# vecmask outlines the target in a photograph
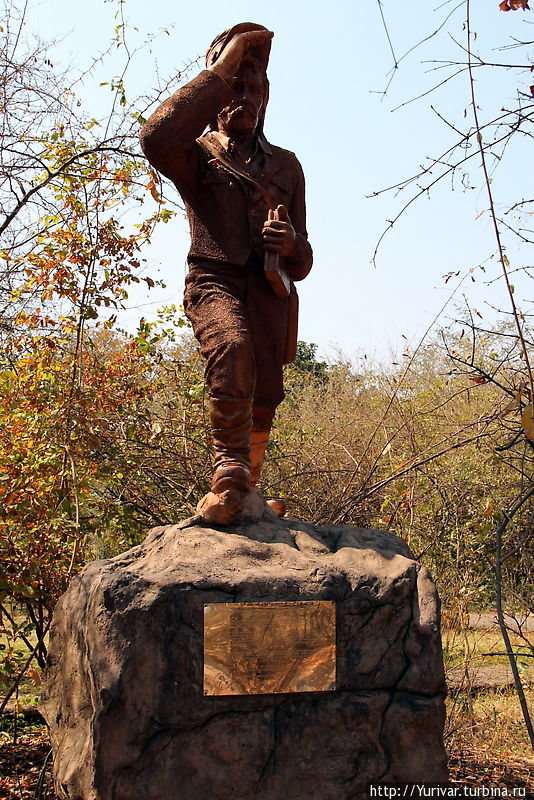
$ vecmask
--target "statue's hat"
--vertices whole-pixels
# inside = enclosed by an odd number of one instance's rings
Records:
[[[206,67],[211,66],[219,57],[224,48],[234,35],[254,31],[269,30],[260,24],[248,22],[243,22],[235,25],[219,34],[212,42],[206,54]],[[267,70],[271,46],[271,39],[267,39],[264,43],[255,46],[251,48],[251,53],[262,65],[265,71]]]

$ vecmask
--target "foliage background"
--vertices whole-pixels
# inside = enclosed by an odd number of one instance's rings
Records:
[[[137,54],[130,48],[123,3],[118,3],[111,49],[121,54],[121,70],[103,82],[109,102],[97,119],[89,113],[78,92],[95,67],[74,78],[53,64],[47,47],[28,30],[25,4],[8,3],[2,34],[0,194],[1,215],[0,286],[0,552],[1,678],[8,699],[28,677],[37,685],[46,655],[46,636],[54,604],[74,572],[90,559],[110,556],[138,542],[150,526],[171,523],[193,514],[197,499],[206,491],[211,454],[201,362],[179,307],[166,306],[153,318],[122,331],[119,317],[132,289],[153,290],[156,282],[144,263],[154,232],[181,215],[140,155],[136,133],[149,107],[186,77],[181,74],[145,97],[130,98],[127,77]],[[433,333],[382,361],[338,355],[322,361],[314,344],[300,341],[297,362],[286,369],[286,399],[278,414],[262,482],[267,493],[286,497],[292,514],[322,524],[346,523],[385,528],[403,537],[435,576],[448,614],[456,618],[496,602],[496,535],[499,531],[499,586],[507,608],[519,615],[533,610],[532,581],[532,386],[527,367],[534,351],[530,316],[526,310],[514,327],[507,309],[488,325],[468,302],[448,325],[443,317]],[[531,125],[532,105],[521,98],[508,119]],[[528,239],[522,224],[532,201],[521,201],[514,235]],[[486,152],[500,162],[502,155],[489,137]],[[481,130],[468,121],[470,144]],[[396,189],[418,186],[419,174]],[[499,138],[501,121],[487,128]],[[425,166],[425,173],[439,164],[439,157]],[[529,277],[529,265],[516,267]],[[465,137],[454,148],[467,147]]]

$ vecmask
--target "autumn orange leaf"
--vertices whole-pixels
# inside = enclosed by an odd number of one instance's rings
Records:
[[[483,384],[487,383],[487,378],[483,376],[479,375],[475,375],[477,376],[468,376],[468,379],[472,382],[476,384]]]
[[[161,197],[158,191],[157,186],[157,182],[158,180],[156,174],[151,170],[149,171],[150,179],[146,187],[151,194],[153,198],[157,203],[161,202]]]
[[[533,405],[529,403],[523,410],[521,417],[521,421],[523,429],[527,438],[532,442],[534,442],[534,416]]]
[[[505,11],[513,11],[517,10],[522,9],[530,10],[528,3],[528,0],[503,0],[499,5],[500,10]]]

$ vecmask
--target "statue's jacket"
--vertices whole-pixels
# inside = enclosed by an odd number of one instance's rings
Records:
[[[191,278],[206,271],[214,275],[220,269],[231,265],[243,268],[254,254],[263,262],[262,230],[268,210],[263,196],[249,184],[227,170],[217,159],[209,147],[210,133],[204,133],[207,127],[215,122],[217,115],[233,98],[233,92],[226,82],[215,73],[205,70],[160,105],[143,127],[141,137],[142,149],[152,165],[175,184],[186,205],[191,233],[191,245],[188,257]],[[302,280],[309,273],[312,263],[312,251],[307,238],[305,214],[305,188],[302,168],[293,152],[271,145],[262,139],[264,164],[262,176],[254,178],[270,193],[275,204],[285,204],[297,236],[297,255],[282,264],[292,281]],[[288,325],[288,349],[293,351],[296,340],[296,294],[293,286]],[[266,280],[265,291],[273,291]]]

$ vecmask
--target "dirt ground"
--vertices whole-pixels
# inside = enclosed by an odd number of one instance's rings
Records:
[[[43,766],[50,748],[45,726],[35,726],[32,732],[22,734],[16,742],[5,740],[0,744],[0,797],[4,800],[58,800],[52,788],[51,771],[50,762],[44,769],[44,778],[41,792],[37,794],[36,789]],[[525,788],[526,792],[523,796],[532,800],[534,796],[534,760],[515,759],[506,764],[491,759],[488,754],[472,752],[451,752],[449,757],[450,779],[451,786],[460,785],[471,787],[495,787],[511,789]]]
[[[469,687],[470,691],[500,687],[513,686],[514,682],[511,666],[505,664],[489,664],[464,667],[464,664],[447,670],[447,682],[450,691],[459,690]],[[534,666],[525,669],[522,673],[522,683],[534,683]]]

